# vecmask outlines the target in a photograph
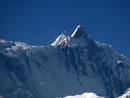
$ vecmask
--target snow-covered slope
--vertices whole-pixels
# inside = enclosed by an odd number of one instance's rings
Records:
[[[65,33],[67,32],[62,32],[55,40],[51,45],[52,46],[57,46],[61,45],[62,46],[66,46],[68,43],[70,39],[70,37]]]
[[[126,90],[123,95],[122,95],[117,98],[130,98],[130,88]]]
[[[86,92],[88,93],[84,93],[80,95],[69,96],[63,97],[66,98],[104,98],[106,97],[102,97],[95,94],[91,92]],[[128,88],[128,90],[124,92],[125,93],[117,98],[130,98],[130,90]]]
[[[99,96],[102,96],[106,98],[114,98],[122,95],[124,91],[130,87],[130,63],[129,59],[122,55],[116,52],[112,49],[111,45],[98,42],[89,37],[81,26],[78,26],[72,35],[68,36],[67,34],[63,33],[49,46],[32,46],[25,43],[17,42],[10,41],[0,40],[0,96],[4,98],[50,98],[63,97],[71,95],[75,95],[80,94],[84,92],[91,92]]]
[[[88,93],[84,93],[81,95],[70,96],[64,97],[67,98],[103,98],[105,97],[101,97],[93,93],[89,92]]]

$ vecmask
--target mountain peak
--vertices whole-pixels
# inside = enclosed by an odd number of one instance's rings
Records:
[[[77,30],[78,32],[81,27],[81,25],[78,25],[72,34],[71,37],[74,37],[77,32]]]
[[[87,35],[82,26],[81,28],[81,25],[78,25],[72,34],[71,37],[79,38],[82,37],[82,38],[87,37]]]
[[[66,33],[66,31],[63,31],[55,40],[51,45],[52,46],[57,46],[61,45],[66,46],[70,38]]]
[[[55,40],[51,45],[52,46],[62,46],[63,47],[68,45],[71,46],[86,46],[87,45],[87,41],[88,39],[87,34],[83,28],[82,29],[81,25],[78,25],[72,34],[70,38],[69,34],[68,36],[64,30]]]

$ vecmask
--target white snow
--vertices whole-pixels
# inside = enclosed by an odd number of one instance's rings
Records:
[[[118,59],[117,64],[119,64],[123,61],[119,60]]]
[[[79,24],[73,33],[72,33],[71,37],[75,37],[74,36],[78,30],[81,26]]]
[[[25,43],[19,42],[15,42],[15,46],[16,48],[20,48],[24,50],[32,48],[31,47],[31,46]]]
[[[130,88],[128,89],[127,90],[123,95],[122,95],[117,98],[130,98]]]
[[[68,45],[67,44],[70,39],[69,36],[64,33],[66,32],[64,32],[60,34],[60,37],[59,35],[51,45],[52,46],[64,45]]]
[[[2,39],[0,39],[0,45],[2,43],[3,44],[7,42],[6,40]]]
[[[66,98],[104,98],[106,97],[101,97],[97,95],[96,94],[91,92],[86,92],[88,93],[84,93],[80,95],[71,96],[63,97]]]
[[[32,47],[32,46],[22,42],[14,42],[10,41],[0,40],[0,43],[1,47],[0,48],[4,50],[1,51],[7,56],[11,57],[15,57],[22,53],[24,50],[31,49]]]
[[[25,43],[17,42],[15,42],[15,45],[10,47],[9,49],[9,47],[5,49],[8,51],[17,51],[19,49],[23,49],[24,50],[32,48],[31,47],[31,46]]]
[[[97,41],[94,42],[99,46],[97,47],[105,47],[103,48],[107,47],[112,48],[112,45],[105,43]]]

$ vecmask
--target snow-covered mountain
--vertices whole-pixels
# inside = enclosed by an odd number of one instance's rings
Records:
[[[85,95],[101,96],[107,98],[114,98],[122,95],[126,89],[130,88],[130,60],[126,57],[118,53],[113,50],[111,45],[99,42],[92,39],[88,35],[80,25],[79,25],[72,34],[71,36],[67,35],[65,32],[61,33],[51,45],[45,46],[32,46],[25,43],[1,40],[0,41],[0,97],[5,98],[61,98],[66,96],[73,95],[81,94],[85,92],[92,92],[92,94],[85,94]]]

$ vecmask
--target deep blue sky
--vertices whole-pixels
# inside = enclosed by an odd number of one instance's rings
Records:
[[[126,55],[130,57],[130,0],[0,0],[0,37],[7,40],[21,41],[26,42],[30,44],[37,45],[43,45],[50,44],[61,31],[65,30],[70,34],[75,28],[78,24],[82,25],[86,30],[94,39],[112,44],[115,50]]]

